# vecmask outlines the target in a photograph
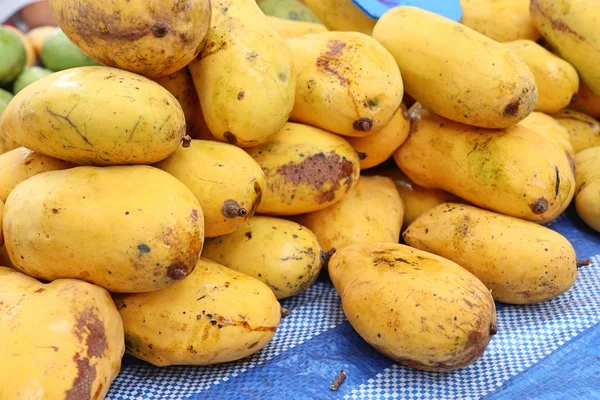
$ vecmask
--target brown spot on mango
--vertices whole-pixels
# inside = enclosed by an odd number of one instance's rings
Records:
[[[373,120],[370,118],[361,118],[355,121],[354,120],[353,127],[354,129],[360,131],[369,131],[372,129],[373,125]]]
[[[102,357],[107,349],[107,340],[103,323],[96,314],[93,307],[87,307],[80,315],[74,328],[73,332],[80,342],[84,341],[84,336],[87,335],[86,337],[87,357]]]
[[[541,214],[545,213],[548,209],[549,208],[549,204],[547,200],[543,197],[542,197],[538,199],[533,203],[529,205],[531,209],[534,214]]]
[[[90,364],[89,359],[81,357],[78,352],[73,358],[77,367],[77,375],[73,383],[73,385],[65,394],[65,400],[87,400],[91,399],[91,390],[94,380],[96,379],[97,373],[95,366]]]
[[[228,131],[223,134],[224,138],[228,143],[232,144],[236,144],[237,142],[238,141],[236,136],[232,133]]]
[[[347,86],[350,84],[350,80],[343,76],[337,69],[341,66],[339,58],[342,54],[345,47],[346,47],[346,43],[339,40],[330,40],[327,44],[328,51],[317,58],[316,64],[318,69],[325,73],[333,76],[337,78],[342,86]]]
[[[152,31],[153,35],[157,37],[163,37],[167,35],[169,31],[169,26],[166,22],[162,21],[159,21],[153,24]]]
[[[183,279],[187,276],[188,272],[188,268],[184,263],[180,262],[175,262],[167,268],[167,273],[166,273],[168,277],[174,280],[179,280]]]

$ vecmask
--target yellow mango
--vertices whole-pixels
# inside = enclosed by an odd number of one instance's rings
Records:
[[[281,308],[271,290],[260,281],[200,257],[193,272],[185,279],[167,288],[152,292],[115,295],[115,301],[124,323],[126,348],[128,353],[157,366],[182,365],[206,365],[222,363],[241,359],[257,352],[267,345],[273,337],[280,323]]]
[[[200,54],[189,66],[208,128],[216,138],[241,147],[251,147],[267,142],[287,122],[293,106],[296,86],[296,75],[293,69],[292,55],[283,38],[278,35],[276,30],[268,21],[254,0],[216,0],[211,2],[212,12],[211,24],[206,43]]]
[[[328,260],[329,255],[321,251],[318,239],[315,234],[298,223],[284,219],[262,216],[256,216],[248,221],[242,228],[230,234],[215,238],[207,239],[202,256],[232,269],[262,281],[270,288],[278,299],[282,299],[297,295],[310,287],[317,278],[322,268],[322,264]]]
[[[567,109],[551,115],[561,125],[568,131],[570,137],[570,141],[573,147],[575,153],[576,153],[590,147],[600,146],[600,122],[586,114],[579,112]]]
[[[584,149],[576,155],[577,189],[575,202],[576,210],[581,219],[590,227],[600,233],[600,146]]]
[[[477,31],[486,36],[499,42],[506,42],[523,39],[535,41],[540,38],[540,34],[535,28],[531,19],[529,11],[529,6],[530,0],[460,0],[463,14],[461,23]]]
[[[355,4],[350,0],[302,0],[325,26],[331,30],[338,31],[354,31],[370,35],[375,25],[376,21],[368,16]]]
[[[570,105],[569,108],[589,115],[595,118],[600,118],[600,96],[592,91],[584,82],[580,82],[579,91],[576,96],[574,100]]]
[[[379,131],[364,137],[348,137],[347,140],[356,151],[359,157],[361,170],[372,168],[384,162],[390,158],[395,150],[407,139],[410,129],[410,120],[406,106],[402,104],[389,123]]]
[[[432,208],[440,204],[448,202],[462,202],[460,198],[448,192],[439,189],[422,187],[412,182],[399,168],[387,168],[376,173],[391,178],[394,182],[402,200],[404,213],[403,216],[403,230],[409,225],[420,215]]]
[[[18,93],[10,102],[0,118],[0,129],[21,145],[38,152],[57,158],[79,164],[109,165],[114,164],[148,164],[162,160],[175,151],[185,135],[185,118],[180,105],[173,95],[158,84],[146,78],[126,71],[100,66],[90,66],[64,70],[44,77],[32,83]]]
[[[346,247],[332,256],[329,265],[329,274],[334,285],[341,298],[343,310],[350,324],[363,339],[381,353],[399,363],[422,370],[443,371],[465,367],[479,358],[484,352],[492,335],[496,333],[496,314],[494,302],[488,289],[472,274],[453,262],[426,252],[396,243],[361,243]]]
[[[3,200],[0,200],[0,247],[3,247],[4,240],[3,235],[2,223],[3,217],[4,204]]]
[[[150,77],[166,76],[183,68],[197,55],[204,45],[211,17],[210,0],[131,0],[124,2],[89,0],[83,3],[78,0],[50,0],[50,6],[56,21],[71,41],[90,57],[104,65],[130,71]]]
[[[428,11],[410,6],[399,6],[388,11],[379,19],[372,35],[394,56],[401,70],[406,91],[417,101],[430,108],[437,114],[454,121],[485,128],[503,128],[511,126],[523,119],[534,109],[538,96],[534,76],[523,59],[505,46],[463,25]]]
[[[394,154],[395,162],[411,180],[421,186],[446,190],[480,207],[508,215],[542,223],[555,219],[569,204],[574,194],[575,186],[574,175],[564,150],[549,142],[535,132],[519,125],[501,130],[489,130],[470,126],[451,121],[436,115],[418,104],[411,108],[411,132],[409,138]]]
[[[266,187],[265,177],[261,168],[252,157],[238,147],[228,144],[214,141],[192,140],[189,147],[180,147],[173,155],[159,163],[154,165],[167,172],[185,184],[195,195],[203,211],[205,226],[205,237],[212,237],[224,235],[236,231],[245,224],[247,220],[253,216],[262,198],[262,194]]]
[[[204,227],[202,210],[192,192],[182,183],[165,172],[151,166],[127,166],[93,167],[86,166],[46,172],[34,176],[19,184],[10,194],[5,204],[3,224],[6,248],[11,260],[19,271],[40,279],[78,278],[100,286],[112,292],[141,292],[159,289],[184,278],[193,270],[202,248]]]
[[[600,16],[600,2],[586,0],[570,1],[540,0],[530,0],[530,15],[535,26],[560,57],[564,59],[577,69],[581,80],[585,82],[593,92],[600,94],[600,74],[598,74],[598,64],[600,64],[600,31],[598,27],[598,20]]]
[[[26,33],[26,37],[27,37],[32,45],[36,55],[39,59],[41,53],[41,49],[43,44],[45,40],[56,28],[56,26],[40,26],[30,30]]]
[[[123,324],[115,305],[108,292],[101,288],[79,280],[63,279],[44,284],[26,275],[0,266],[0,335],[2,342],[0,349],[0,398],[9,400],[56,399],[103,399],[120,370],[122,357],[124,353],[124,337]]]
[[[283,19],[272,16],[266,16],[269,25],[275,28],[275,29],[280,36],[285,39],[289,38],[298,37],[309,34],[325,32],[329,30],[322,24],[308,21]]]
[[[383,242],[398,243],[404,214],[403,203],[392,179],[381,176],[361,176],[356,185],[341,201],[322,210],[306,214],[296,219],[301,224],[314,232],[323,248],[328,251],[335,249],[339,250],[351,244],[370,242]]]
[[[573,171],[575,170],[574,161],[575,152],[570,137],[569,132],[554,118],[546,114],[539,112],[532,112],[529,116],[519,123],[522,126],[537,133],[566,152]]]
[[[288,123],[268,143],[246,150],[257,161],[265,174],[267,186],[257,211],[261,214],[276,215],[296,215],[323,209],[341,200],[357,182],[360,172],[358,155],[346,140],[329,132],[310,126],[294,123]]]
[[[471,206],[452,203],[446,203],[438,206],[419,216],[403,233],[403,238],[408,245],[443,257],[455,262],[472,273],[485,284],[496,301],[513,304],[532,304],[549,300],[569,290],[573,285],[577,277],[577,262],[574,248],[566,238],[557,232],[538,224],[484,210]]]
[[[371,37],[357,32],[327,32],[288,39],[286,42],[292,51],[297,79],[296,97],[290,120],[318,127],[341,135],[361,137],[380,130],[388,124],[400,106],[403,94],[402,76],[394,59],[384,47]]]
[[[19,144],[6,134],[1,125],[0,126],[0,154],[2,154],[9,151],[14,149],[20,146]],[[2,113],[0,113],[0,122],[2,118]]]
[[[567,62],[544,48],[535,42],[530,40],[519,40],[505,43],[504,45],[518,53],[525,61],[534,75],[538,93],[538,100],[534,110],[538,111],[551,113],[557,112],[569,105],[576,95],[579,89],[579,78],[576,70]]]
[[[21,182],[37,174],[48,171],[65,169],[73,167],[71,163],[38,153],[23,147],[19,147],[0,155],[0,200],[5,201],[12,190]]]

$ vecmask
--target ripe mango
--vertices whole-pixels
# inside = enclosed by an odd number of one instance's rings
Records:
[[[567,62],[544,48],[535,42],[530,40],[519,40],[505,43],[505,45],[519,54],[525,61],[534,75],[538,93],[538,100],[534,110],[549,113],[557,112],[568,106],[576,95],[579,89],[579,78],[576,70]]]
[[[22,145],[34,151],[77,164],[111,165],[118,164],[147,164],[160,161],[175,151],[185,135],[185,118],[180,105],[173,95],[158,84],[146,78],[123,70],[99,66],[92,66],[69,69],[48,75],[30,84],[16,95],[0,117],[0,130]]]
[[[369,17],[354,3],[350,0],[302,0],[322,22],[326,26],[331,30],[338,31],[354,31],[369,35],[370,36],[377,21]]]
[[[3,233],[2,224],[3,216],[4,204],[3,200],[0,200],[0,247],[3,247],[4,240]]]
[[[584,82],[580,82],[579,91],[576,96],[574,100],[570,105],[569,108],[586,114],[592,117],[596,118],[600,118],[600,95],[593,92]]]
[[[77,0],[51,0],[50,4],[52,12],[58,24],[69,38],[73,42],[87,55],[104,65],[134,72],[149,77],[157,77],[171,74],[185,67],[200,51],[204,45],[211,18],[210,0],[129,0],[125,2],[109,2],[101,0],[88,0],[84,2]]]
[[[498,42],[508,42],[522,39],[535,41],[539,39],[541,35],[534,26],[529,13],[529,6],[530,0],[460,0],[463,14],[461,23]]]
[[[277,218],[261,216],[256,216],[248,221],[242,228],[230,234],[215,238],[207,239],[202,256],[239,272],[255,278],[263,282],[272,290],[278,299],[282,299],[297,295],[310,287],[317,278],[322,268],[323,262],[327,261],[328,255],[323,252],[315,234],[301,225],[295,222]]]
[[[341,298],[343,310],[350,324],[364,340],[384,355],[402,364],[419,369],[433,371],[446,371],[464,367],[476,361],[484,352],[492,335],[496,333],[496,314],[494,302],[488,289],[472,274],[453,262],[426,252],[396,243],[362,243],[349,246],[334,254],[329,263],[329,274],[334,285]]]
[[[366,35],[355,32],[326,32],[289,39],[286,42],[292,51],[297,79],[296,97],[290,120],[318,127],[341,135],[362,137],[380,130],[388,124],[400,106],[403,94],[402,76],[394,59],[377,41]]]
[[[600,2],[586,0],[562,2],[551,0],[530,0],[530,15],[535,26],[558,54],[576,68],[582,81],[586,83],[593,92],[600,95],[600,74],[598,74],[598,66],[600,62],[600,31],[598,27],[598,18],[600,18]]]
[[[491,212],[471,206],[453,203],[446,203],[438,206],[419,216],[403,233],[403,237],[407,244],[418,249],[439,255],[455,262],[472,273],[487,286],[495,300],[512,304],[531,304],[549,300],[569,290],[575,282],[577,275],[576,257],[574,248],[564,236],[550,229],[532,222]]]
[[[382,176],[361,176],[356,185],[341,201],[322,210],[306,214],[297,218],[298,222],[314,232],[323,248],[328,251],[335,249],[339,250],[354,243],[379,242],[398,243],[404,214],[403,203],[392,179]]]
[[[210,132],[218,139],[243,147],[257,146],[269,140],[286,123],[293,107],[296,85],[296,75],[293,69],[292,56],[284,41],[270,25],[254,0],[216,0],[211,2],[212,18],[206,44],[197,58],[189,66],[200,101],[203,114]]]
[[[0,267],[0,335],[2,342],[0,357],[3,361],[0,365],[0,395],[2,399],[103,399],[120,370],[122,357],[124,353],[124,334],[122,321],[109,292],[99,287],[75,279],[61,279],[44,284],[26,275],[4,267]]]
[[[577,189],[575,203],[577,212],[581,219],[591,228],[600,232],[600,146],[584,149],[576,155]]]
[[[75,166],[68,162],[51,157],[31,150],[24,147],[19,147],[0,155],[0,200],[5,201],[12,190],[20,183],[33,176],[46,171],[59,170],[70,168]]]
[[[519,55],[497,42],[459,23],[425,10],[409,6],[399,6],[388,11],[379,19],[372,35],[394,56],[402,72],[405,89],[412,97],[438,114],[451,120],[479,127],[492,128],[504,128],[514,125],[523,119],[534,109],[538,96],[534,77],[526,63]]]
[[[323,24],[306,21],[281,19],[276,17],[268,16],[266,18],[269,25],[274,27],[278,34],[284,39],[303,36],[303,35],[316,33],[327,32],[328,30]]]
[[[411,132],[409,138],[394,154],[395,162],[409,178],[420,186],[446,190],[480,207],[508,215],[542,223],[555,219],[569,204],[574,194],[575,186],[574,176],[564,150],[549,142],[535,132],[519,125],[501,130],[489,130],[470,126],[451,121],[436,115],[416,103],[411,110]]]
[[[193,270],[202,249],[204,224],[202,210],[192,192],[182,183],[164,171],[148,166],[128,166],[90,167],[86,166],[46,172],[34,176],[19,184],[9,195],[5,205],[3,226],[6,248],[11,260],[18,270],[38,279],[77,278],[98,285],[112,292],[140,292],[157,290],[184,278]]]
[[[600,146],[600,122],[586,114],[579,112],[567,109],[551,115],[561,125],[568,131],[575,154],[587,148],[591,147]]]
[[[246,150],[257,161],[265,174],[267,186],[257,211],[261,214],[274,215],[296,215],[323,209],[341,200],[357,182],[360,172],[358,155],[346,140],[329,132],[310,126],[294,123],[288,123],[267,143]]]
[[[167,172],[185,184],[195,195],[203,211],[205,226],[205,237],[212,237],[224,235],[235,231],[242,227],[254,214],[261,201],[262,194],[266,187],[265,176],[261,168],[252,157],[238,147],[228,144],[214,141],[192,140],[189,147],[180,147],[173,155],[159,163],[154,165]]]
[[[127,353],[157,366],[182,365],[210,365],[241,359],[257,352],[267,345],[275,334],[280,322],[281,308],[271,290],[260,281],[200,257],[194,271],[185,279],[167,288],[152,292],[115,295],[115,301],[123,320]]]

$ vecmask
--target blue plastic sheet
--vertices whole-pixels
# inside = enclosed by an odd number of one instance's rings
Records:
[[[363,341],[345,319],[337,293],[326,278],[322,278],[306,292],[282,303],[292,312],[285,318],[271,343],[257,354],[239,362],[207,367],[176,367],[158,368],[129,357],[125,358],[122,371],[110,390],[107,399],[262,399],[433,399],[437,400],[500,399],[542,399],[547,400],[600,399],[600,236],[586,227],[571,208],[564,216],[549,226],[571,239],[580,259],[592,258],[592,264],[581,268],[576,284],[570,291],[548,302],[530,306],[514,306],[498,304],[498,334],[493,337],[483,357],[471,366],[454,372],[436,373],[418,371],[400,365],[382,356]],[[343,368],[348,376],[337,392],[329,391],[329,385]]]
[[[352,0],[360,9],[372,18],[376,19],[380,18],[383,14],[391,8],[404,5],[405,6],[414,6],[442,15],[455,21],[459,21],[462,17],[462,9],[459,0]]]

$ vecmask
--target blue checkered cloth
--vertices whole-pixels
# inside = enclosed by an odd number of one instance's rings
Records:
[[[380,399],[426,399],[439,400],[498,399],[549,400],[600,399],[600,235],[587,229],[572,210],[549,226],[567,237],[573,243],[579,259],[592,258],[592,264],[581,268],[576,284],[570,291],[549,302],[531,306],[513,306],[498,304],[498,329],[483,357],[471,366],[454,372],[434,373],[414,370],[395,363],[379,354],[362,340],[345,319],[338,295],[327,280],[322,279],[304,293],[282,303],[292,312],[282,322],[272,342],[257,354],[239,362],[207,367],[176,367],[158,368],[129,357],[125,358],[121,373],[113,384],[107,398],[111,400],[140,399],[174,400],[185,399]],[[329,385],[343,368],[348,376],[337,392],[329,391]]]

